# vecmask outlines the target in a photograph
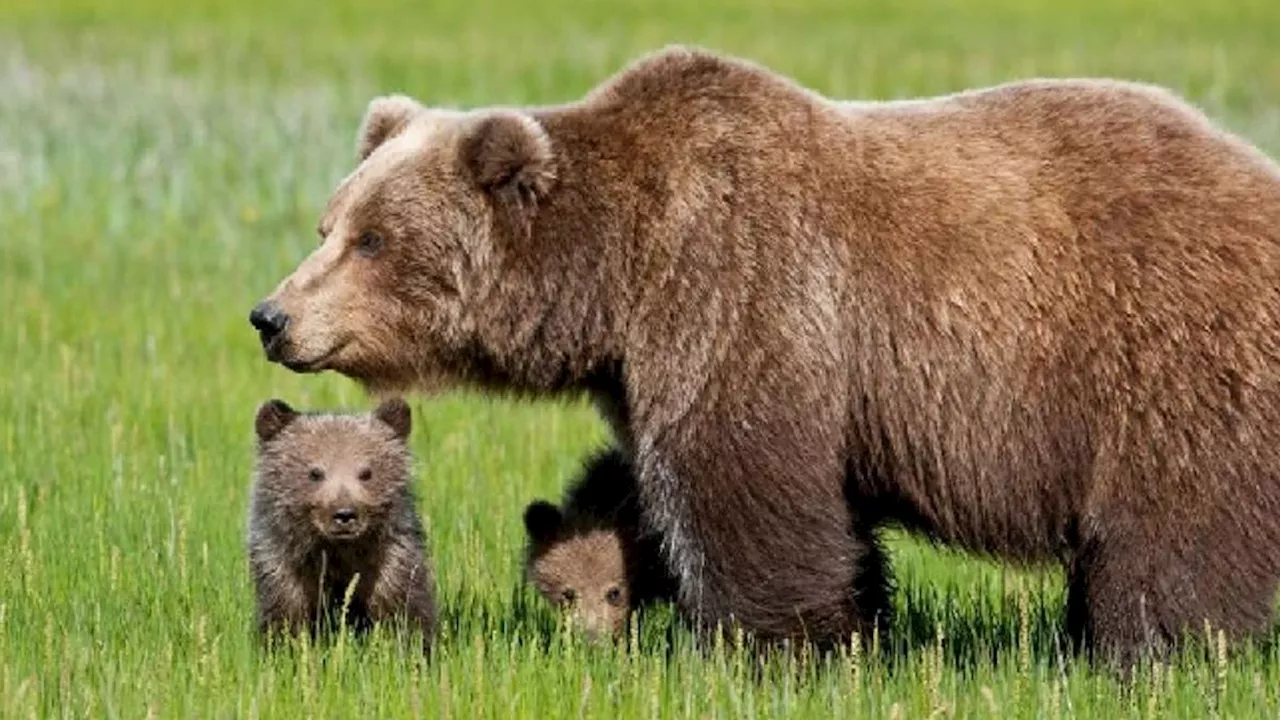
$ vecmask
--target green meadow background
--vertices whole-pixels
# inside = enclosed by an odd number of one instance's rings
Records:
[[[1112,75],[1167,84],[1273,155],[1280,156],[1280,4],[1271,0],[900,1],[548,0],[333,1],[283,0],[0,0],[0,717],[456,717],[460,718],[657,717],[1280,717],[1280,655],[1275,643],[1238,654],[1196,653],[1139,671],[1129,683],[1093,670],[1063,653],[1061,573],[1012,569],[893,537],[901,626],[894,644],[821,658],[774,659],[756,667],[733,640],[698,644],[662,607],[644,617],[627,643],[598,648],[575,641],[520,583],[521,509],[531,498],[556,496],[582,456],[606,438],[603,426],[581,402],[521,404],[468,395],[414,402],[418,490],[437,565],[444,626],[436,657],[426,663],[387,635],[259,652],[251,634],[253,606],[243,543],[255,407],[271,395],[308,407],[367,407],[361,392],[338,376],[299,377],[264,362],[246,317],[251,305],[312,248],[315,222],[331,188],[352,166],[356,124],[372,95],[399,90],[445,106],[553,102],[575,98],[637,55],[670,42],[688,42],[752,57],[829,95],[871,99],[939,93],[1026,76]]]

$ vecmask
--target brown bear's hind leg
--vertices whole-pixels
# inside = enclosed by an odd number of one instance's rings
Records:
[[[1067,626],[1076,648],[1126,669],[1145,656],[1161,657],[1180,644],[1188,633],[1203,638],[1207,620],[1215,638],[1221,630],[1230,641],[1251,632],[1268,628],[1278,585],[1274,572],[1238,556],[1234,560],[1227,554],[1248,547],[1240,532],[1214,532],[1214,543],[1179,538],[1173,522],[1162,537],[1136,532],[1131,528],[1113,527],[1084,539],[1068,570]]]

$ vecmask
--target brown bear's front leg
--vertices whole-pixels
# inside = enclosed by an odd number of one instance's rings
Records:
[[[256,556],[252,564],[257,602],[257,628],[260,638],[264,641],[274,635],[292,636],[305,632],[312,619],[313,600],[305,590],[304,581],[286,570],[279,562],[263,562]]]
[[[867,632],[877,617],[883,620],[887,611],[887,572],[882,554],[870,533],[854,533],[851,513],[842,492],[843,468],[835,446],[822,449],[821,437],[787,435],[786,429],[748,423],[750,438],[724,433],[680,432],[676,442],[670,434],[660,442],[639,442],[637,457],[645,519],[663,536],[663,552],[679,584],[678,603],[686,615],[702,628],[737,624],[760,640],[809,639],[820,645],[849,641],[855,631]]]
[[[311,616],[306,606],[278,597],[274,597],[260,605],[257,626],[260,638],[264,641],[276,636],[285,637],[293,637],[309,630]]]
[[[408,631],[421,633],[424,648],[429,648],[432,642],[437,622],[437,611],[434,594],[434,578],[424,554],[419,548],[409,545],[405,542],[394,545],[389,549],[370,592],[368,603],[370,618],[374,623],[389,620],[406,622]]]

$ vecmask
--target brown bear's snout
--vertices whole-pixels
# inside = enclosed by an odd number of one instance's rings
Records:
[[[279,306],[270,301],[262,301],[253,308],[249,316],[250,323],[258,332],[263,347],[270,358],[279,345],[278,341],[288,324],[289,318]]]
[[[366,528],[366,519],[354,505],[344,505],[326,508],[318,508],[315,517],[316,524],[323,535],[334,540],[354,539],[362,535]]]

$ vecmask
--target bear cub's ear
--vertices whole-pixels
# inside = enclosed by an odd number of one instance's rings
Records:
[[[369,103],[358,135],[357,150],[359,160],[364,161],[381,145],[401,132],[415,116],[424,110],[424,106],[414,99],[402,94],[393,94],[375,98]]]
[[[402,398],[394,397],[382,402],[374,411],[374,416],[393,430],[397,438],[402,440],[407,439],[410,434],[412,427],[411,411],[408,405]]]
[[[283,400],[273,398],[262,403],[257,412],[255,420],[255,430],[259,441],[265,442],[270,440],[298,417],[298,413]]]
[[[523,515],[523,520],[526,531],[535,545],[546,543],[554,539],[559,531],[562,523],[562,516],[558,507],[544,500],[536,500],[527,506]]]
[[[537,120],[526,114],[514,111],[496,110],[481,116],[462,142],[462,160],[478,186],[487,192],[512,198],[523,207],[544,196],[550,189],[556,177],[555,161],[550,138]]]

